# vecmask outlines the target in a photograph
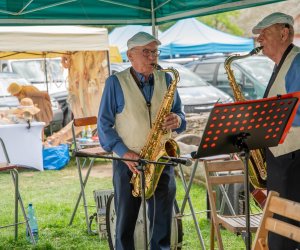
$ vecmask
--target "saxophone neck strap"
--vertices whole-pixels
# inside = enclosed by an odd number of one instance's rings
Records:
[[[266,89],[263,98],[268,97],[268,95],[273,84],[274,83],[277,76],[287,56],[292,49],[293,49],[294,45],[292,44],[290,44],[284,53],[279,63],[279,64],[274,66],[273,72],[270,79]]]
[[[133,67],[130,67],[130,72],[134,80],[141,91],[142,91],[142,85],[137,76],[135,71],[134,71]]]

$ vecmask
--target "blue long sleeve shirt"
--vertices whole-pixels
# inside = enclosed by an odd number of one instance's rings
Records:
[[[300,52],[294,59],[286,75],[285,80],[286,84],[285,85],[287,93],[295,92],[300,91]],[[300,126],[300,106],[297,111],[292,125],[295,126]]]
[[[114,127],[115,123],[115,115],[121,113],[124,107],[125,103],[124,96],[118,78],[114,75],[107,78],[101,101],[99,109],[98,118],[98,124],[97,126],[100,143],[104,150],[111,152],[115,152],[117,155],[122,156],[129,150],[118,134]],[[178,134],[182,132],[186,129],[186,124],[185,115],[182,109],[181,100],[177,91],[176,91],[172,108],[170,112],[176,113],[181,119],[181,123],[180,127],[175,130]],[[146,82],[144,76],[136,72],[137,77],[140,82],[142,92],[146,101],[151,101],[152,96],[153,92],[154,84],[153,76],[150,76],[148,82]],[[167,86],[169,86],[172,79],[170,75],[166,73],[166,78]],[[134,81],[133,84],[137,84]]]

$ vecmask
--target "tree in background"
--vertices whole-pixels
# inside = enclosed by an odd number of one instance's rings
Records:
[[[240,12],[238,11],[229,11],[231,12],[219,13],[221,14],[216,14],[200,17],[196,17],[196,19],[202,22],[211,27],[221,31],[235,35],[240,36],[244,35],[244,31],[236,24],[236,21],[240,14]],[[171,27],[171,26],[175,24],[175,20],[174,22],[169,22],[165,24],[161,25],[159,25],[159,30],[164,31]]]
[[[109,34],[112,30],[113,31],[114,28],[121,27],[125,25],[103,25],[105,26],[101,26],[99,27],[106,28],[108,31]]]
[[[226,32],[235,35],[240,36],[244,35],[244,31],[237,25],[236,21],[240,14],[240,11],[232,11],[223,13],[217,14],[215,14],[207,16],[199,17],[196,19],[218,30]]]

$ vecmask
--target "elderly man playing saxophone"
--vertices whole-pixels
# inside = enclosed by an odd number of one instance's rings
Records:
[[[98,131],[101,145],[107,151],[112,151],[120,157],[128,159],[139,160],[141,149],[146,140],[165,93],[172,80],[170,75],[153,69],[152,63],[156,64],[159,53],[158,46],[162,43],[154,37],[144,32],[139,32],[129,39],[127,43],[128,47],[127,55],[132,67],[109,77],[106,82],[98,114]],[[113,160],[113,178],[115,201],[115,206],[117,218],[116,227],[116,240],[115,245],[117,250],[126,249],[134,249],[134,231],[142,198],[132,196],[131,176],[138,173],[137,162]],[[150,249],[170,249],[171,221],[176,189],[173,167],[166,166],[161,175],[156,189],[153,196],[148,200],[150,227]],[[162,125],[164,129],[179,133],[185,130],[186,126],[185,116],[182,111],[180,98],[176,90],[171,111],[166,117]]]
[[[294,21],[292,16],[278,12],[269,15],[257,24],[252,30],[254,34],[258,34],[257,40],[263,48],[263,53],[268,57],[275,62],[275,67],[265,93],[264,97],[275,96],[278,94],[283,94],[293,92],[300,91],[300,48],[293,44],[294,31],[293,26]],[[300,202],[300,140],[298,139],[300,134],[300,107],[295,117],[291,128],[284,142],[276,147],[272,147],[266,150],[267,174],[267,189],[279,192],[281,197],[287,198],[294,201]],[[286,238],[270,233],[268,243],[271,250],[277,249],[280,250],[300,249],[299,244]]]

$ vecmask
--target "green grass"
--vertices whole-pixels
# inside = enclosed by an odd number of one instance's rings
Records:
[[[35,247],[27,241],[25,235],[25,224],[19,225],[19,236],[17,241],[14,240],[14,227],[0,229],[0,249],[101,249],[105,250],[109,249],[107,240],[100,239],[98,235],[88,235],[87,233],[83,210],[81,202],[74,220],[73,225],[69,226],[70,218],[80,189],[77,171],[74,160],[72,160],[69,165],[60,171],[28,172],[24,172],[20,173],[20,189],[25,208],[29,202],[33,203],[36,213],[39,229],[39,238],[38,243]],[[11,177],[9,173],[0,173],[0,225],[12,224],[14,218],[14,190]],[[205,242],[206,248],[209,249],[209,241],[210,223],[206,218],[206,191],[203,186],[193,185],[191,191],[191,198],[194,208],[197,213],[197,219],[199,223],[202,236]],[[182,218],[183,228],[183,249],[201,249],[194,223],[187,203],[185,211],[186,216]],[[86,189],[87,196],[89,205],[95,205],[93,197],[93,190],[112,188],[111,177],[102,178],[90,176]],[[226,231],[222,230],[224,245],[225,249],[245,249],[244,244],[241,238]],[[185,193],[180,179],[177,179],[177,200],[180,206]],[[96,211],[96,207],[89,207],[89,213],[90,215]],[[20,210],[19,217],[23,222],[23,218]],[[97,228],[95,223],[92,228]],[[101,164],[101,161],[96,163]]]

